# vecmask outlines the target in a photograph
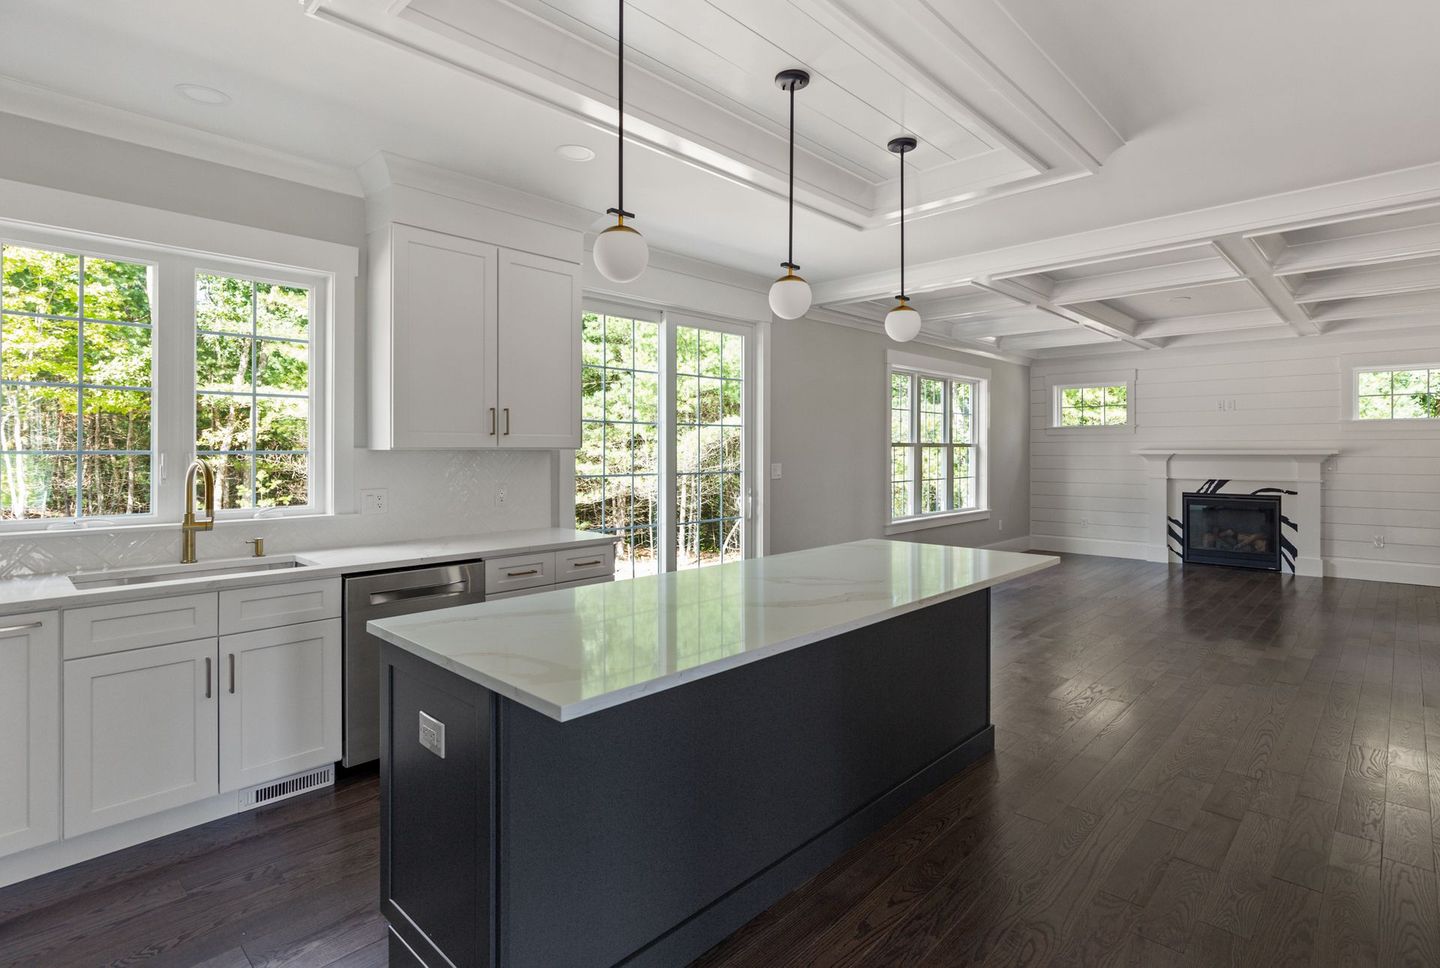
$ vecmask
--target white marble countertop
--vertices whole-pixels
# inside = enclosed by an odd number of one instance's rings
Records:
[[[1042,570],[1059,562],[1051,556],[873,539],[709,567],[454,608],[371,622],[372,633],[418,656],[562,722]]]
[[[309,563],[306,567],[242,574],[185,578],[135,585],[77,589],[63,573],[0,579],[0,616],[33,611],[147,599],[182,594],[331,577],[341,575],[491,557],[614,542],[614,536],[559,528],[545,528],[494,532],[486,534],[317,550],[302,550],[273,555],[276,559],[293,557]],[[223,564],[243,564],[254,560],[248,559],[202,560],[195,566],[199,571]]]

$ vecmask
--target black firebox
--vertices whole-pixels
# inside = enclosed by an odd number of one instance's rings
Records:
[[[1281,500],[1279,495],[1252,495],[1188,492],[1183,494],[1184,562],[1214,564],[1279,571],[1281,567],[1280,527],[1281,523]]]

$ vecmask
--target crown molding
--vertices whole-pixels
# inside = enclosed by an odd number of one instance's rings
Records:
[[[79,97],[5,75],[0,75],[0,102],[5,113],[229,167],[248,171],[351,196],[363,194],[355,173],[343,167],[275,150],[192,127]]]

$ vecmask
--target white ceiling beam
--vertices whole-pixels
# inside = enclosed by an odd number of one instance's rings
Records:
[[[1269,308],[1265,309],[1169,318],[1141,323],[1136,334],[1146,339],[1164,338],[1201,333],[1220,333],[1269,327],[1286,326],[1286,321],[1278,314]]]
[[[1042,311],[1038,311],[1024,316],[997,317],[952,323],[951,330],[955,338],[1003,337],[1074,329],[1078,325],[1072,320]]]
[[[1217,253],[1210,258],[1095,275],[1077,279],[1057,281],[1050,293],[1050,301],[1060,305],[1065,305],[1172,290],[1229,281],[1239,278],[1241,274],[1229,260]]]
[[[1361,297],[1313,304],[1311,308],[1311,318],[1323,325],[1343,320],[1362,319],[1429,313],[1436,314],[1431,316],[1432,322],[1440,322],[1440,291],[1413,292]]]
[[[1079,346],[1100,343],[1114,344],[1118,341],[1113,336],[1082,326],[1075,326],[1063,331],[1003,337],[996,342],[999,348],[1008,352],[1025,352],[1041,349],[1070,346]]]
[[[1291,277],[1298,282],[1294,299],[1301,304],[1392,293],[1435,289],[1440,288],[1440,258],[1430,258],[1404,263],[1334,270],[1318,276]]]
[[[1089,326],[1113,337],[1146,349],[1153,348],[1155,344],[1149,343],[1135,335],[1136,321],[1120,312],[1102,304],[1090,304],[1083,308],[1058,305],[1048,300],[1041,300],[1035,303],[1036,307],[1073,321],[1078,325]],[[976,283],[1001,292],[1022,297],[1028,291],[1010,280],[993,280],[987,283]]]
[[[1278,275],[1290,275],[1353,266],[1372,265],[1440,254],[1440,222],[1286,246],[1273,259],[1274,272]]]
[[[1279,318],[1297,334],[1302,336],[1319,334],[1319,330],[1306,311],[1297,304],[1289,287],[1274,275],[1261,247],[1253,244],[1241,236],[1228,236],[1215,240],[1215,245],[1223,255],[1235,265]]]

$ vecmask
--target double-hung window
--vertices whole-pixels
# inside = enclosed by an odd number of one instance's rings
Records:
[[[888,376],[890,440],[889,515],[891,525],[984,510],[983,412],[988,381],[979,376],[964,376],[891,365]]]
[[[180,519],[185,465],[196,456],[210,464],[217,480],[217,510],[252,514],[265,509],[324,510],[323,396],[316,356],[325,277],[276,269],[276,277],[250,267],[237,271],[216,271],[208,259],[171,250],[90,240],[84,237],[39,232],[28,238],[0,239],[0,528],[48,527],[57,522],[163,523]]]

